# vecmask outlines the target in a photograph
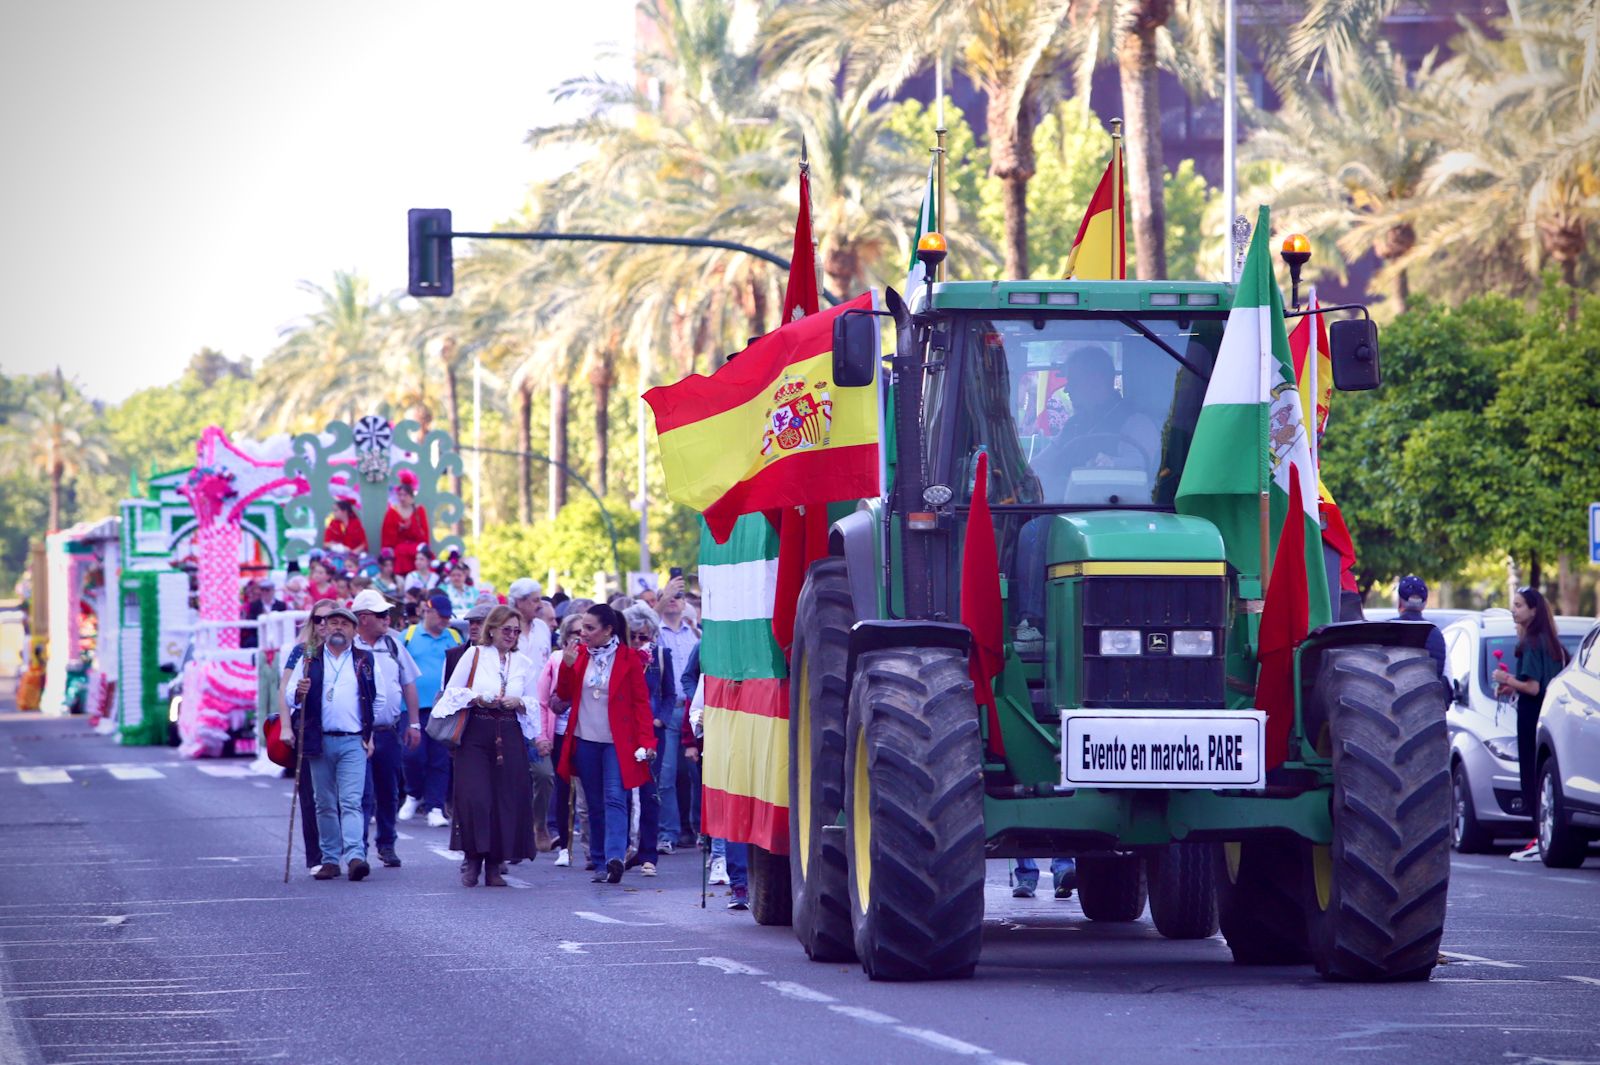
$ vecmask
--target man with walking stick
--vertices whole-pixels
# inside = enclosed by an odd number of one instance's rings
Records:
[[[353,647],[356,617],[341,605],[327,614],[322,651],[299,662],[289,679],[290,702],[295,711],[289,735],[297,748],[297,760],[311,775],[323,862],[313,877],[322,881],[340,877],[342,860],[352,881],[364,879],[371,870],[366,859],[362,803],[373,732],[376,679],[372,653]]]

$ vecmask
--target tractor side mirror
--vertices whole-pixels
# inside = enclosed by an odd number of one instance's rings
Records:
[[[835,383],[841,387],[863,387],[873,383],[877,371],[878,325],[875,316],[869,313],[847,311],[833,320],[833,375]]]
[[[1378,388],[1381,380],[1379,357],[1378,333],[1376,323],[1365,317],[1332,322],[1329,327],[1329,346],[1335,387],[1341,391],[1362,391]]]
[[[1458,704],[1465,705],[1469,705],[1469,696],[1467,682],[1464,678],[1454,678],[1451,683],[1453,701]]]

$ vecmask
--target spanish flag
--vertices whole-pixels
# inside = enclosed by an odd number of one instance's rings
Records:
[[[702,513],[716,542],[725,542],[740,514],[879,495],[879,418],[876,384],[842,389],[832,379],[832,326],[845,310],[874,310],[875,298],[870,292],[821,313],[807,315],[759,338],[710,376],[693,375],[675,384],[651,389],[643,397],[654,412],[669,498]]]
[[[1125,280],[1127,276],[1123,148],[1120,135],[1114,133],[1112,157],[1092,197],[1069,254],[1065,277],[1089,280]]]
[[[1309,428],[1309,440],[1318,491],[1324,542],[1340,555],[1340,586],[1342,591],[1355,592],[1359,590],[1355,574],[1356,556],[1354,543],[1339,507],[1320,476],[1321,444],[1328,418],[1333,389],[1332,366],[1326,323],[1313,287],[1309,297],[1309,306],[1316,312],[1298,318],[1288,337],[1305,423]]]

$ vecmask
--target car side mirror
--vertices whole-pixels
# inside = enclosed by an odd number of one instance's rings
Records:
[[[1381,380],[1379,357],[1378,333],[1376,323],[1365,317],[1331,322],[1329,329],[1329,346],[1335,387],[1341,391],[1362,391],[1378,388]]]
[[[835,384],[841,387],[863,387],[873,383],[877,371],[878,325],[874,314],[846,311],[833,320],[833,375]]]

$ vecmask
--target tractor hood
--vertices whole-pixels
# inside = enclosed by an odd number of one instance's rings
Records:
[[[1215,526],[1201,518],[1154,511],[1102,510],[1054,516],[1051,523],[1048,545],[1048,564],[1103,561],[1183,562],[1222,562],[1225,558],[1223,539]]]

